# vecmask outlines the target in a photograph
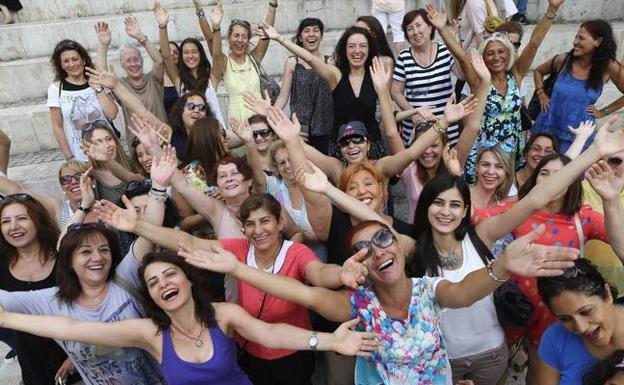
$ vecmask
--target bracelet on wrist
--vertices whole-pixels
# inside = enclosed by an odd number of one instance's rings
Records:
[[[151,187],[151,191],[153,191],[159,193],[166,193],[166,188],[164,189],[159,188],[153,186]]]
[[[84,204],[82,203],[81,202],[77,209],[84,212],[85,214],[90,212],[91,210],[91,206],[82,205]]]
[[[494,281],[503,283],[507,281],[507,279],[502,279],[500,278],[494,273],[493,266],[494,261],[491,261],[487,264],[486,269],[488,274]]]
[[[554,20],[557,15],[556,12],[554,16],[553,14],[552,16],[547,13],[546,12],[544,17],[549,20]]]
[[[138,42],[140,45],[144,45],[148,40],[148,38],[145,34],[143,37],[144,38],[139,39]]]
[[[273,2],[269,2],[269,6],[272,8],[274,8],[274,9],[278,7],[278,4],[277,4]]]
[[[158,202],[165,202],[167,199],[168,198],[166,193],[157,192],[153,190],[150,190],[148,194],[148,197],[153,199]]]
[[[205,17],[205,13],[203,9],[204,8],[200,8],[196,13],[197,16],[200,17]]]
[[[434,125],[432,127],[436,132],[439,136],[445,136],[446,134],[446,130],[441,127],[440,121],[436,121]]]
[[[604,108],[599,111],[604,115],[602,116],[606,116],[610,114],[610,112],[609,112],[607,107]]]
[[[166,23],[165,25],[159,25],[159,29],[166,29],[167,27]]]
[[[218,32],[222,29],[219,27],[215,28],[213,27],[212,31],[213,33]]]

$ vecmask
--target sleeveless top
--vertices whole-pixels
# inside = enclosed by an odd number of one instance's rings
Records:
[[[556,137],[560,143],[560,152],[563,153],[569,148],[575,137],[569,130],[568,127],[577,127],[582,122],[586,120],[595,121],[595,118],[587,112],[587,106],[595,104],[602,92],[603,87],[593,88],[588,88],[586,80],[577,80],[569,70],[565,70],[560,73],[555,82],[550,100],[550,107],[546,113],[540,112],[534,123],[533,132],[536,133],[546,132]],[[585,144],[586,149],[593,141],[594,135]]]
[[[162,89],[164,89],[163,96],[163,103],[167,114],[169,113],[172,107],[179,98],[178,94],[176,90],[175,86],[166,86]]]
[[[307,125],[309,128],[309,134],[313,136],[321,136],[330,135],[334,119],[334,104],[330,87],[326,82],[319,78],[315,72],[303,66],[295,56],[296,63],[293,71],[293,75],[290,100],[290,112],[297,112],[297,117],[302,125]]]
[[[224,207],[219,219],[213,223],[212,222],[213,229],[218,239],[236,238],[240,238],[244,235],[239,231],[242,227],[241,221],[233,215],[227,207]],[[238,288],[237,280],[229,274],[226,274],[224,279],[225,295],[226,302],[231,303],[238,303]]]
[[[243,94],[248,91],[257,96],[261,96],[260,81],[259,75],[251,61],[253,60],[250,55],[246,55],[244,64],[239,64],[229,57],[227,59],[228,62],[223,77],[224,84],[229,97],[229,103],[228,116],[236,119],[242,122],[246,120],[255,113],[244,106]]]
[[[74,213],[73,212],[71,208],[68,200],[64,200],[62,205],[61,212],[59,220],[60,229],[63,230],[67,225],[69,221],[72,217]]]
[[[169,385],[253,385],[237,364],[237,348],[233,340],[224,334],[218,326],[213,326],[208,329],[213,345],[213,354],[211,358],[201,363],[187,362],[178,357],[171,339],[171,331],[169,327],[162,331],[163,343],[161,370]]]
[[[497,142],[503,143],[515,153],[515,163],[518,170],[523,166],[524,160],[522,155],[525,145],[524,137],[522,133],[520,109],[522,105],[520,91],[512,74],[508,72],[507,77],[507,91],[506,95],[501,95],[492,83],[490,84],[487,98],[487,102],[479,133],[466,161],[465,168],[465,176],[467,183],[472,184],[475,182],[475,164],[478,151],[480,148],[480,143],[486,143],[491,146]]]

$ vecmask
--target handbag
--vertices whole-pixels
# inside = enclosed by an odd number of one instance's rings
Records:
[[[518,327],[526,327],[534,314],[535,308],[531,301],[519,288],[516,284],[507,281],[494,291],[493,295],[493,299],[499,323],[503,328]],[[495,259],[490,250],[479,237],[473,226],[469,226],[468,233],[470,239],[482,260],[486,265]]]
[[[253,55],[249,55],[252,63],[259,77],[262,96],[264,97],[265,92],[268,92],[271,101],[271,105],[273,105],[280,93],[280,85],[266,73],[261,64],[257,62]]]
[[[497,28],[501,25],[505,23],[505,20],[497,16],[493,15],[490,7],[489,4],[488,0],[484,0],[485,2],[487,14],[485,21],[484,19],[484,24],[485,30],[491,33],[495,32]]]
[[[558,55],[557,55],[551,60],[550,71],[550,75],[544,79],[543,84],[543,90],[545,94],[549,97],[551,96],[557,77],[566,66],[570,56],[570,53],[567,53],[565,58],[560,68],[555,71],[555,61]],[[541,111],[541,107],[537,93],[537,90],[534,92],[532,97],[527,108],[528,113],[532,120],[535,120]]]

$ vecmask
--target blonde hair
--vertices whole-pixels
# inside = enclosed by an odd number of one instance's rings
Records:
[[[58,176],[59,182],[60,180],[61,174],[64,169],[66,169],[71,168],[84,173],[90,166],[89,162],[84,162],[73,159],[70,159],[61,164],[60,168],[59,166]]]
[[[512,69],[518,57],[517,51],[513,45],[507,37],[497,36],[493,36],[488,39],[484,39],[480,44],[478,48],[478,53],[482,56],[486,49],[489,44],[496,41],[501,43],[507,49],[509,56],[509,61],[506,67],[506,70],[509,71]]]
[[[278,170],[279,170],[277,162],[275,158],[277,151],[281,149],[286,149],[286,147],[285,143],[280,139],[276,139],[278,140],[274,140],[271,146],[269,151],[271,164],[273,168],[276,172],[278,178],[282,179],[281,175],[280,175]]]
[[[515,170],[514,166],[515,162],[515,155],[516,154],[504,151],[499,143],[498,143],[491,147],[484,147],[479,150],[476,160],[477,165],[484,153],[489,152],[493,154],[497,161],[501,163],[505,172],[505,180],[497,188],[495,192],[496,198],[501,201],[507,198],[510,190],[515,181]]]

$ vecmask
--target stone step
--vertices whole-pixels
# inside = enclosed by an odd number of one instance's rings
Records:
[[[153,0],[109,0],[100,2],[79,0],[30,0],[23,10],[16,14],[16,18],[19,23],[54,21],[87,17],[95,17],[107,15],[115,15],[148,11],[153,7]],[[609,20],[616,20],[624,18],[624,10],[621,6],[620,0],[600,0],[600,7],[596,7],[594,1],[588,0],[568,0],[560,12],[560,18],[564,21],[577,21],[598,18]],[[527,15],[532,21],[543,13],[547,6],[547,0],[529,0]],[[227,8],[248,7],[259,7],[265,5],[267,1],[257,0],[229,0],[224,2]],[[319,0],[305,2],[300,0],[281,0],[280,7],[290,2],[295,3],[310,3],[311,9],[323,7],[331,7],[335,2]],[[186,8],[192,5],[190,0],[162,0],[161,3],[168,9]],[[407,7],[411,9],[422,7],[428,2],[440,4],[444,0],[416,0],[407,2]],[[358,14],[369,14],[370,0],[356,0],[362,8],[364,13]],[[215,0],[201,1],[207,8],[217,3]]]
[[[57,148],[56,140],[53,135],[49,115],[49,111],[43,102],[24,106],[6,108],[0,110],[0,128],[12,139],[11,154],[20,154],[55,149]],[[598,106],[604,106],[613,101],[622,95],[612,83],[610,83],[605,86],[602,94],[597,103]],[[227,115],[227,95],[222,85],[218,90],[218,95],[222,111]],[[530,98],[534,90],[532,74],[529,74],[525,79],[527,86],[527,98]],[[121,113],[120,113],[115,121],[115,125],[119,130],[123,132],[125,127]],[[624,109],[618,113],[624,116]]]
[[[77,40],[91,52],[97,48],[97,37],[94,31],[95,22],[105,20],[110,24],[113,38],[112,46],[116,47],[126,44],[136,44],[136,42],[125,34],[123,27],[123,20],[126,14],[116,14],[114,15],[85,17],[63,21],[20,23],[7,26],[2,29],[2,38],[0,42],[0,61],[6,61],[50,56],[57,42],[67,38]],[[294,1],[285,2],[279,6],[276,25],[280,31],[294,31],[301,19],[311,15],[323,19],[327,29],[342,29],[354,23],[356,15],[369,13],[369,8],[364,6],[366,2],[355,0],[325,0],[304,2]],[[171,9],[169,27],[170,39],[180,41],[189,36],[200,38],[201,34],[194,8]],[[245,19],[255,24],[264,20],[269,2],[259,1],[248,1],[227,7],[222,25],[226,28],[232,19]],[[142,11],[133,13],[140,23],[145,33],[153,40],[158,40],[158,27],[151,11]]]
[[[0,63],[0,88],[0,107],[33,103],[35,101],[45,99],[48,86],[52,78],[52,74],[48,56],[37,58],[17,60]],[[578,24],[555,24],[541,45],[533,64],[533,67],[552,58],[555,54],[571,48],[574,36],[578,28]],[[290,53],[274,42],[269,45],[269,50],[263,62],[263,66],[268,73],[273,76],[280,76],[283,68],[283,62]],[[324,37],[322,50],[327,54],[331,54],[342,32],[341,28],[327,31]],[[114,48],[109,54],[109,62],[114,65],[119,75],[124,74],[119,65],[118,51]],[[617,22],[612,25],[618,42],[624,41],[624,22]],[[523,43],[528,41],[534,26],[527,26]],[[624,57],[624,45],[620,44],[617,57]],[[146,58],[145,63],[147,70],[151,65],[150,60]],[[144,57],[149,58],[144,50]]]

